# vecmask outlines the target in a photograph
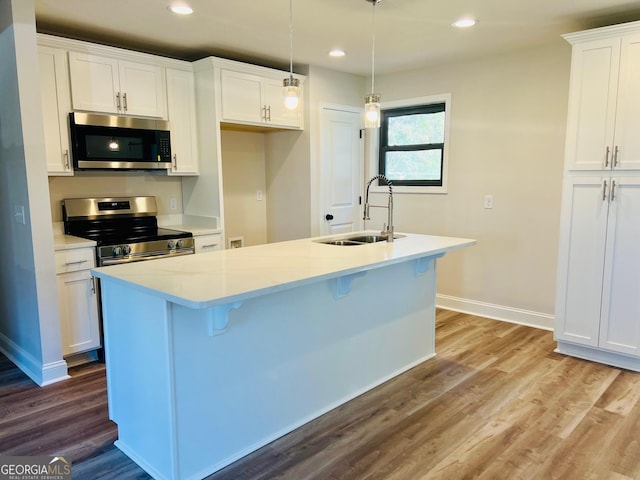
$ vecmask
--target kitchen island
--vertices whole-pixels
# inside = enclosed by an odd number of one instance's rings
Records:
[[[474,240],[411,234],[405,234],[394,241],[348,246],[331,245],[308,239],[93,269],[101,284],[110,419],[118,425],[117,447],[155,478],[178,479],[202,478],[334,408],[435,355],[435,260],[446,252],[475,244]]]

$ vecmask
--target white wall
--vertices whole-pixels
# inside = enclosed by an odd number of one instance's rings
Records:
[[[54,258],[53,237],[46,171],[43,122],[38,71],[34,5],[33,0],[0,0],[0,57],[2,61],[0,76],[0,226],[3,238],[0,256],[0,349],[37,383],[41,385],[67,377],[67,366],[62,356]],[[24,223],[15,221],[15,208],[24,209]]]
[[[334,105],[352,107],[364,107],[365,81],[362,77],[317,67],[309,67],[310,98],[308,112],[309,118],[307,126],[311,133],[310,156],[310,173],[311,177],[310,188],[311,203],[310,207],[311,223],[311,235],[316,236],[320,235],[325,212],[321,209],[319,203],[320,195],[318,190],[320,183],[320,121],[321,107],[329,105]]]
[[[266,207],[269,197],[266,187],[265,174],[265,137],[270,134],[254,132],[221,130],[221,139],[223,182],[224,213],[225,222],[224,229],[226,238],[243,237],[245,246],[263,244],[267,242],[267,220]],[[262,200],[258,200],[257,191],[262,191]]]
[[[537,48],[428,69],[422,69],[376,78],[377,89],[382,95],[383,102],[450,92],[452,96],[448,195],[398,194],[394,196],[396,230],[478,239],[477,246],[447,255],[439,263],[438,284],[439,304],[501,318],[512,319],[550,327],[554,311],[556,267],[563,157],[570,63],[570,46],[560,39],[552,44]],[[483,209],[484,194],[494,195],[494,209]],[[376,215],[371,225],[382,224],[385,212],[371,212]]]

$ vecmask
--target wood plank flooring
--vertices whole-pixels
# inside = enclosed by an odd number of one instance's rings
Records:
[[[640,374],[552,353],[555,345],[550,332],[447,311],[438,311],[436,335],[437,356],[270,444],[208,478],[212,480],[321,479],[357,480],[390,479],[595,479],[640,479]],[[150,477],[112,445],[118,430],[108,419],[104,365],[96,364],[71,369],[72,379],[40,389],[0,354],[0,455],[43,455],[62,454],[73,462],[73,479],[146,479]]]

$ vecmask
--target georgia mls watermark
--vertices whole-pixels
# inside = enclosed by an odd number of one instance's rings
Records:
[[[66,480],[71,479],[71,462],[60,456],[0,456],[0,480]]]

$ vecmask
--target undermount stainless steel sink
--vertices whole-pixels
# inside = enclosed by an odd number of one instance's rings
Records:
[[[331,245],[348,246],[354,246],[361,245],[364,243],[355,241],[347,240],[327,240],[325,241],[318,241],[318,243],[322,243]]]
[[[317,243],[322,243],[331,245],[346,246],[353,246],[369,244],[370,243],[385,242],[387,241],[387,237],[383,235],[375,234],[359,234],[351,237],[347,237],[336,239],[330,239],[316,240]],[[404,235],[394,235],[394,239],[404,238]]]

